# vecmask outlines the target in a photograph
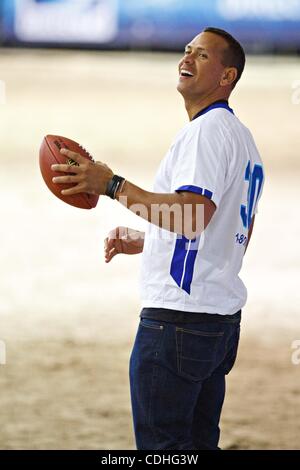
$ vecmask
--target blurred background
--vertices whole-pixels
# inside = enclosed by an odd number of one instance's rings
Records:
[[[99,160],[105,162],[115,171],[141,187],[151,190],[156,169],[176,134],[187,121],[182,99],[176,91],[177,65],[185,45],[206,26],[223,27],[241,41],[247,52],[247,66],[230,102],[236,114],[252,132],[265,164],[266,181],[254,232],[241,275],[248,288],[248,301],[244,311],[239,355],[235,368],[228,378],[227,395],[222,418],[222,447],[228,449],[300,449],[300,355],[297,350],[300,338],[299,248],[300,102],[300,0],[98,0],[0,0],[0,240],[0,442],[0,449],[134,449],[128,377],[128,363],[139,319],[139,256],[117,256],[106,266],[103,256],[103,241],[109,230],[120,224],[143,230],[144,222],[113,201],[102,197],[94,211],[79,210],[64,204],[48,191],[40,175],[38,163],[39,146],[45,134],[65,135],[81,143]]]

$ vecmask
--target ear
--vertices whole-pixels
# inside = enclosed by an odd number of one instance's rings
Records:
[[[237,77],[237,69],[234,67],[227,67],[224,71],[221,78],[220,82],[220,86],[225,86],[232,85],[232,84],[235,80]]]

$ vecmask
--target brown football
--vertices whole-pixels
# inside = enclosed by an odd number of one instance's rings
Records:
[[[89,160],[94,161],[91,156],[81,145],[74,141],[65,137],[53,135],[48,135],[44,137],[41,145],[39,155],[39,161],[41,173],[46,184],[53,194],[66,203],[79,208],[86,209],[90,209],[96,207],[99,197],[100,196],[86,193],[80,193],[73,195],[65,196],[61,194],[61,190],[70,188],[76,184],[56,184],[52,182],[52,178],[56,176],[62,176],[68,173],[54,172],[51,168],[51,164],[63,164],[76,165],[76,163],[60,153],[60,148],[65,148],[74,152],[78,153]]]

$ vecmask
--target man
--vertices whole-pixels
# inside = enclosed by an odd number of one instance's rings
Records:
[[[184,57],[180,60],[178,91],[182,94],[190,121],[179,133],[161,164],[155,179],[154,192],[148,192],[116,175],[105,164],[88,162],[78,155],[63,149],[65,155],[77,162],[80,166],[56,165],[52,169],[76,172],[76,176],[55,177],[55,183],[76,182],[75,188],[64,191],[66,195],[81,192],[104,194],[116,199],[150,222],[146,234],[119,226],[105,241],[105,259],[107,263],[118,253],[133,254],[143,252],[141,288],[142,304],[141,319],[130,360],[130,385],[135,436],[138,449],[218,449],[220,416],[225,393],[225,378],[234,364],[238,347],[241,310],[246,301],[246,290],[239,277],[243,256],[250,240],[264,179],[262,163],[250,132],[239,121],[228,104],[228,99],[244,70],[245,56],[241,45],[227,32],[214,28],[207,28],[186,46]]]

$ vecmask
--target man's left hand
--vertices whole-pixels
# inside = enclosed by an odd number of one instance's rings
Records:
[[[63,195],[71,195],[84,192],[86,193],[102,195],[106,192],[107,183],[110,181],[114,174],[112,170],[105,164],[101,162],[93,162],[83,157],[79,154],[65,149],[61,149],[60,152],[78,164],[74,165],[64,164],[55,164],[51,166],[51,170],[58,172],[71,173],[73,174],[53,178],[53,182],[58,184],[65,183],[78,183],[74,187],[61,191]]]

